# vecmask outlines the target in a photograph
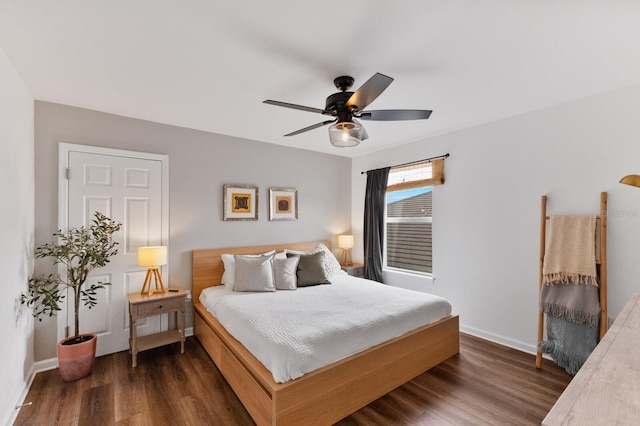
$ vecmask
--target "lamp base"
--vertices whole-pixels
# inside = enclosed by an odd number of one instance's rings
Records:
[[[165,291],[162,279],[160,275],[158,267],[149,267],[147,272],[143,286],[141,292],[142,295],[146,294],[150,296],[155,293],[165,293]],[[151,281],[153,277],[155,284],[155,288],[153,291],[151,287]]]
[[[351,256],[350,249],[343,249],[340,263],[344,266],[352,266],[353,264]]]

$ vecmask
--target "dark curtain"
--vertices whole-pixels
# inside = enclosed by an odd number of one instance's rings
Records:
[[[383,260],[384,235],[386,191],[390,167],[380,169],[367,171],[367,182],[365,198],[364,219],[364,254],[365,260],[364,273],[364,277],[368,279],[383,282],[382,266]]]

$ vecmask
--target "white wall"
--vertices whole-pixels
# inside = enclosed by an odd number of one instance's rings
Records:
[[[449,299],[460,318],[462,330],[530,352],[535,351],[537,324],[540,195],[548,195],[548,214],[598,214],[601,190],[609,194],[608,243],[609,317],[616,317],[630,296],[640,290],[640,189],[617,183],[623,175],[640,173],[640,119],[640,86],[638,86],[518,116],[354,159],[352,177],[353,207],[353,231],[362,242],[362,220],[366,177],[361,171],[449,153],[445,167],[446,185],[434,188],[434,282],[424,279],[403,280],[401,276],[386,273],[387,282],[441,295]],[[362,260],[363,255],[360,243],[354,251],[354,258]]]
[[[7,424],[15,413],[15,405],[19,403],[27,384],[33,364],[33,322],[28,312],[20,310],[17,300],[21,292],[25,291],[33,260],[34,159],[33,134],[33,99],[3,49],[0,46],[0,199],[2,203],[0,210],[1,237],[0,242],[0,262],[2,297],[0,301],[0,331],[4,348],[0,354],[0,424]]]
[[[169,220],[170,226],[169,283],[186,288],[191,288],[191,251],[196,249],[333,239],[337,234],[350,231],[351,195],[349,184],[351,159],[299,149],[290,148],[139,120],[72,107],[37,101],[35,108],[36,215],[35,245],[45,243],[58,226],[57,160],[59,143],[64,142],[169,155]],[[257,185],[259,189],[259,221],[223,222],[222,196],[224,183]],[[298,189],[299,207],[299,221],[268,222],[268,187],[292,187]],[[56,323],[55,319],[36,323],[35,353],[36,361],[55,357]],[[45,268],[37,262],[36,269]]]

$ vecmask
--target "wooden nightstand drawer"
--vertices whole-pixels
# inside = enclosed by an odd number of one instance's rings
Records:
[[[183,299],[182,297],[178,297],[165,300],[156,300],[135,305],[135,309],[137,309],[137,316],[140,317],[163,314],[171,312],[182,309]]]

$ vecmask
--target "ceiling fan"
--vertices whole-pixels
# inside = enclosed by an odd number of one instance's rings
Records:
[[[284,102],[266,99],[263,103],[282,107],[323,114],[334,118],[289,133],[283,136],[292,136],[333,123],[329,128],[330,142],[337,147],[345,147],[356,146],[363,140],[368,138],[367,132],[357,119],[379,121],[391,121],[428,119],[432,112],[431,110],[416,110],[402,109],[380,110],[364,110],[372,102],[390,85],[394,79],[380,73],[376,73],[357,90],[353,92],[348,91],[354,83],[353,77],[347,76],[341,76],[334,79],[334,85],[341,91],[326,97],[326,105],[324,109],[310,107]]]

